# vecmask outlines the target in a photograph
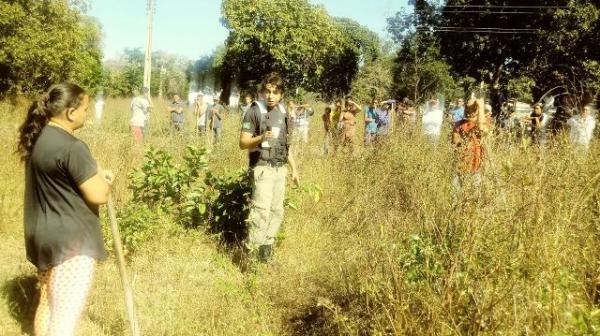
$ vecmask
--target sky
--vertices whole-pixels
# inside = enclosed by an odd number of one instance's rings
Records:
[[[220,0],[156,0],[157,4],[153,27],[153,51],[161,50],[171,53],[182,55],[192,60],[196,59],[203,55],[209,54],[225,41],[228,33],[220,22]],[[147,19],[146,14],[146,0],[91,0],[91,9],[88,14],[97,18],[102,24],[104,59],[114,59],[126,48],[145,47]],[[407,0],[308,0],[314,4],[322,4],[331,16],[348,17],[369,28],[384,38],[389,37],[385,31],[386,23],[386,18],[391,16],[407,4]]]

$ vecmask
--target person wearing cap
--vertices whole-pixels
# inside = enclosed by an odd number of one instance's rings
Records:
[[[132,117],[129,124],[133,135],[134,140],[136,144],[141,144],[147,131],[149,117],[150,113],[151,105],[148,96],[149,91],[147,87],[142,87],[141,94],[137,91],[134,92],[135,96],[132,101],[130,105],[130,109],[132,113]]]
[[[271,73],[265,77],[261,85],[260,92],[264,100],[259,100],[252,104],[244,118],[240,134],[239,147],[243,150],[248,150],[249,158],[249,172],[253,183],[250,212],[248,220],[249,226],[245,246],[252,260],[257,260],[261,262],[268,262],[272,256],[273,245],[283,219],[284,211],[284,204],[287,169],[286,165],[289,165],[294,183],[299,185],[299,177],[291,149],[291,121],[281,100],[284,94],[284,83],[281,77],[276,73]]]

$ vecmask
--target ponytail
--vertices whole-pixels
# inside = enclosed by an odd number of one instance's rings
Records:
[[[42,98],[32,104],[28,111],[26,119],[20,128],[20,137],[18,145],[18,151],[21,157],[21,160],[25,162],[29,160],[33,147],[43,128],[49,121],[47,110],[48,95],[44,94]]]
[[[17,148],[17,152],[20,156],[23,162],[29,161],[35,144],[42,130],[48,123],[51,118],[58,115],[65,110],[69,108],[78,108],[82,101],[85,91],[79,86],[72,84],[65,83],[54,85],[35,102],[29,107],[26,118],[19,130],[19,139]]]

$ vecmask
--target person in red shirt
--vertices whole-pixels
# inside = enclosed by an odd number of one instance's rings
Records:
[[[456,175],[453,183],[456,195],[462,193],[463,187],[468,186],[479,187],[481,183],[481,171],[483,167],[483,160],[485,153],[485,149],[481,139],[489,133],[490,128],[489,121],[485,118],[484,105],[483,100],[476,100],[472,99],[465,108],[465,116],[454,125],[452,136],[452,141],[456,149],[457,157]]]

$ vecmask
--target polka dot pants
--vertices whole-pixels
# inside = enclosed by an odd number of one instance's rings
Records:
[[[87,256],[77,256],[67,260],[61,264],[39,273],[40,301],[35,315],[34,328],[35,336],[74,336],[76,326],[84,308],[91,284],[96,261],[92,258]]]

